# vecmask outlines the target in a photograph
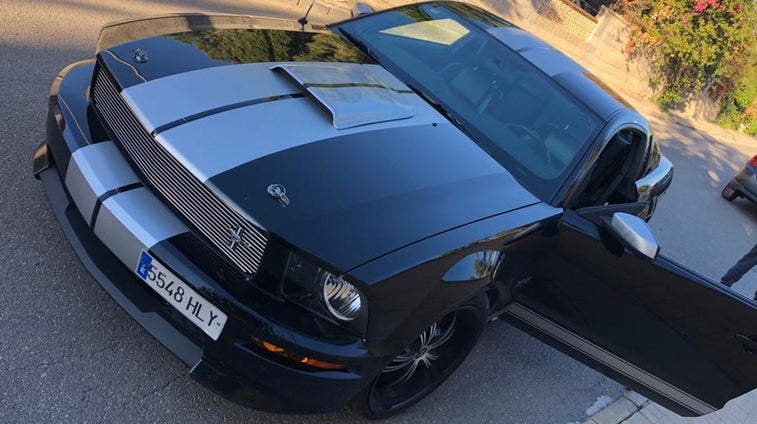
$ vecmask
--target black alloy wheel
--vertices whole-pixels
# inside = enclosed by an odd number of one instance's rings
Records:
[[[414,404],[432,392],[458,368],[476,344],[485,324],[487,307],[485,295],[480,295],[460,305],[435,322],[423,332],[388,364],[370,386],[353,401],[352,408],[367,418],[384,418],[395,414]]]

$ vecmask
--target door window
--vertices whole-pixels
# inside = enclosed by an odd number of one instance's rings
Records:
[[[615,134],[607,144],[597,159],[582,190],[577,207],[598,206],[609,204],[629,203],[637,201],[637,195],[634,184],[643,155],[644,142],[645,138],[643,134],[633,129],[623,129]]]

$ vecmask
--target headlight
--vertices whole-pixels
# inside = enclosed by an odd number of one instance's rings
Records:
[[[345,280],[325,271],[323,282],[323,295],[325,303],[329,312],[342,321],[353,321],[358,315],[362,306],[360,295],[356,288]]]
[[[357,287],[342,277],[331,273],[313,264],[309,261],[296,254],[292,253],[287,264],[282,292],[287,299],[349,330],[354,334],[362,336],[366,328],[367,320],[367,303],[364,297]]]

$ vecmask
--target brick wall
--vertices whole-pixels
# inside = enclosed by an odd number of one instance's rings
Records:
[[[547,0],[542,3],[538,10],[538,14],[542,17],[556,24],[574,34],[584,40],[588,39],[594,31],[597,24],[597,20],[572,3],[566,0]]]

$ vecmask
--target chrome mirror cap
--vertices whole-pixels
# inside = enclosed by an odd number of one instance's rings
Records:
[[[673,173],[673,164],[664,156],[662,156],[657,167],[652,170],[645,176],[635,182],[637,193],[637,201],[653,200],[668,189],[672,181]]]
[[[627,213],[618,212],[613,214],[612,218],[609,223],[609,227],[621,240],[627,248],[652,260],[655,259],[660,249],[659,244],[651,230],[645,221],[638,217]]]

